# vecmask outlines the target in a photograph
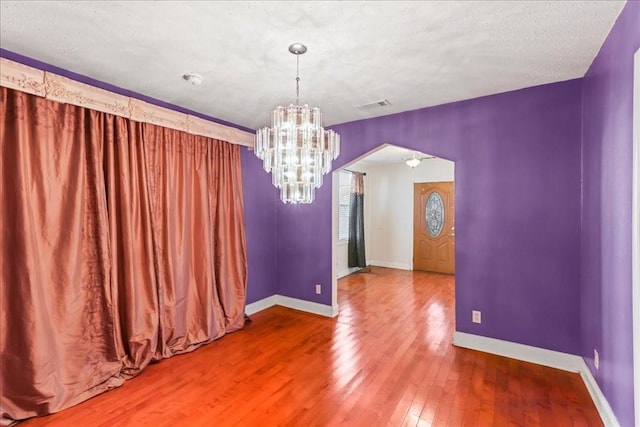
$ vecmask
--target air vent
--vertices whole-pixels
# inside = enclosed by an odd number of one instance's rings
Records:
[[[357,109],[366,110],[375,108],[384,107],[391,105],[390,101],[386,100],[388,99],[382,99],[384,100],[380,100],[368,103],[358,106],[354,107]]]

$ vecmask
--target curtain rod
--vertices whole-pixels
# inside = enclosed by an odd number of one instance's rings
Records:
[[[350,170],[348,169],[344,169],[343,167],[342,171],[344,171],[352,173],[360,173],[364,176],[366,176],[366,173],[359,172]]]

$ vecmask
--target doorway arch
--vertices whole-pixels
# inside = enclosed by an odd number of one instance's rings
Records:
[[[365,171],[369,174],[365,183],[365,239],[367,243],[367,264],[407,270],[413,270],[413,200],[414,182],[455,181],[455,162],[449,159],[418,152],[408,147],[396,144],[383,143],[333,171],[332,206],[332,286],[332,305],[336,314],[338,310],[338,280],[346,271],[338,266],[342,266],[341,257],[347,254],[338,239],[338,209],[339,175],[344,170],[352,170]],[[378,181],[378,196],[393,199],[384,201],[392,206],[382,215],[375,215],[377,207],[373,205],[370,195],[371,179],[375,185],[382,175],[368,172],[388,167],[392,182],[384,182],[394,188],[403,187],[396,191],[384,188]],[[417,168],[411,168],[402,161],[415,153],[425,159]],[[384,230],[373,230],[371,223],[379,224],[384,222],[386,226]],[[375,249],[383,246],[390,254],[385,257],[380,257],[381,250]],[[431,169],[427,161],[433,160],[438,163],[431,163]],[[410,207],[405,213],[401,208]],[[407,247],[406,241],[411,242]]]

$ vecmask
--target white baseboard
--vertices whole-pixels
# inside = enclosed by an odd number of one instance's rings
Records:
[[[584,360],[581,357],[582,369],[580,370],[580,374],[595,405],[606,427],[619,427],[620,425],[611,407],[603,394],[591,372]]]
[[[376,266],[390,268],[405,270],[412,270],[412,266],[408,264],[395,262],[391,262],[375,260],[369,260],[367,264],[372,266]]]
[[[492,338],[455,331],[454,336],[454,345],[520,360],[567,371],[572,372],[580,372],[584,360],[579,356],[569,354],[540,348]]]
[[[302,311],[327,317],[335,317],[338,313],[338,307],[326,305],[280,295],[273,295],[271,296],[247,305],[246,304],[245,311],[246,315],[251,315],[275,305],[278,305],[293,309]]]
[[[245,308],[245,312],[247,315],[251,315],[257,312],[264,310],[277,304],[277,295],[273,295],[268,297],[246,305]]]
[[[579,356],[497,339],[455,331],[453,344],[457,346],[485,352],[550,367],[580,374],[587,388],[603,422],[608,427],[619,427],[620,425],[607,400],[592,375],[583,358]]]
[[[338,306],[334,307],[327,305],[317,303],[294,298],[284,296],[280,295],[276,295],[277,299],[277,305],[280,305],[289,308],[303,311],[328,317],[335,317],[338,313]]]
[[[353,273],[361,269],[358,267],[354,267],[352,268],[348,268],[339,272],[337,275],[337,277],[338,279],[344,277]]]

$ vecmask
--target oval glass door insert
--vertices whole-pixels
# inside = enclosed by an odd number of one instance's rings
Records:
[[[425,219],[428,233],[432,237],[438,237],[442,232],[444,225],[445,213],[443,200],[440,194],[434,191],[428,197],[425,209]]]

